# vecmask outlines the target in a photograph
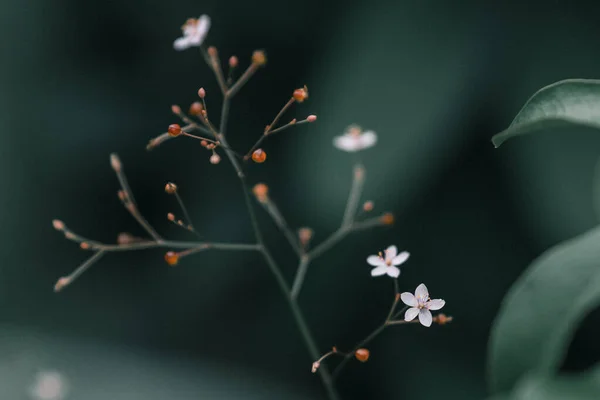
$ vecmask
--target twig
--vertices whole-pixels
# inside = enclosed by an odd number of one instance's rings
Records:
[[[126,208],[130,213],[155,241],[162,241],[161,237],[139,212],[132,192],[128,185],[127,180],[123,171],[122,164],[117,154],[113,153],[110,157],[111,161],[111,165],[117,176],[120,184],[125,196],[122,200]]]
[[[303,284],[308,267],[310,263],[310,258],[306,256],[300,258],[300,260],[293,283],[292,289],[290,294],[291,298],[295,300],[298,296]]]
[[[304,254],[304,250],[300,246],[297,236],[291,231],[284,218],[274,202],[268,197],[263,201],[259,201],[259,202],[267,212],[271,216],[275,223],[283,233],[286,238],[297,255],[301,258]]]
[[[252,76],[258,69],[259,65],[253,62],[246,70],[238,79],[234,85],[232,85],[226,93],[226,97],[230,98],[234,96],[241,88]]]
[[[353,180],[347,203],[341,227],[346,227],[352,225],[357,209],[365,179],[365,171],[364,167],[360,164],[355,164],[353,171]]]

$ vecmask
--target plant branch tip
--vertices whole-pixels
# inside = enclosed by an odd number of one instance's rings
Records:
[[[110,160],[111,166],[114,171],[118,173],[121,172],[122,168],[122,164],[117,154],[116,153],[112,153],[110,156]]]

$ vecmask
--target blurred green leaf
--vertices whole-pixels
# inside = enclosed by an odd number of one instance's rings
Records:
[[[495,396],[487,400],[561,400],[565,399],[580,400],[594,400],[600,398],[600,367],[596,367],[591,371],[575,376],[560,376],[551,378],[536,376],[529,376],[522,380],[511,394]]]
[[[519,112],[509,127],[505,130],[493,136],[492,142],[496,148],[510,138],[528,133],[540,132],[545,130],[558,128],[572,125],[596,128],[600,129],[600,80],[569,79],[554,83],[541,89],[530,98]]]
[[[558,245],[547,251],[531,264],[505,296],[501,309],[493,325],[489,351],[489,368],[491,388],[494,393],[508,391],[526,374],[533,371],[546,375],[550,374],[558,368],[578,323],[600,302],[600,228],[596,228],[580,236]]]

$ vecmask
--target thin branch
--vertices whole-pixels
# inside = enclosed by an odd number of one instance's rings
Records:
[[[252,152],[268,137],[274,134],[282,131],[290,127],[310,122],[308,119],[297,121],[295,119],[290,122],[278,128],[264,133],[250,149],[244,157],[244,160],[248,160],[251,156]]]
[[[230,98],[234,96],[241,88],[253,75],[258,69],[259,65],[253,62],[246,70],[238,79],[235,84],[230,87],[226,94],[226,97]]]
[[[300,260],[293,283],[292,288],[290,295],[293,300],[296,300],[299,294],[307,272],[310,262],[310,258],[306,256],[302,256]]]
[[[95,253],[90,257],[70,274],[68,276],[60,278],[55,285],[54,289],[56,293],[61,290],[65,287],[73,282],[105,254],[105,251],[101,250]]]
[[[130,213],[154,240],[161,241],[161,237],[140,213],[138,209],[132,192],[129,186],[125,175],[123,171],[122,164],[116,153],[110,155],[112,169],[115,171],[121,187],[125,195],[122,200],[126,208]]]
[[[267,212],[271,216],[275,223],[283,233],[286,238],[297,255],[301,258],[304,254],[304,250],[300,246],[297,236],[291,231],[286,221],[274,202],[268,197],[263,201],[259,201],[259,202]]]
[[[365,178],[365,171],[364,167],[360,164],[355,164],[353,171],[353,180],[347,203],[342,223],[343,227],[349,226],[353,223],[364,184]]]
[[[331,248],[340,241],[350,232],[350,228],[339,228],[323,242],[313,248],[307,255],[311,260],[313,260],[318,257]]]
[[[282,108],[275,117],[271,124],[266,128],[265,134],[269,134],[275,127],[277,123],[281,117],[290,106],[295,102],[295,98],[291,97],[288,101]]]

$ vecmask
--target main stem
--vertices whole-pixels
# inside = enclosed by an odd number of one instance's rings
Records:
[[[319,351],[315,340],[295,299],[291,297],[291,291],[280,269],[266,246],[255,214],[249,189],[245,177],[244,173],[234,154],[229,149],[225,134],[225,129],[229,108],[229,104],[231,96],[226,93],[224,96],[223,102],[219,140],[223,143],[225,152],[236,171],[241,184],[244,195],[246,205],[254,232],[255,237],[261,253],[267,263],[286,299],[299,330],[312,360],[319,358]],[[326,366],[322,366],[318,371],[328,396],[329,400],[339,400],[340,398],[335,388],[332,376]]]

